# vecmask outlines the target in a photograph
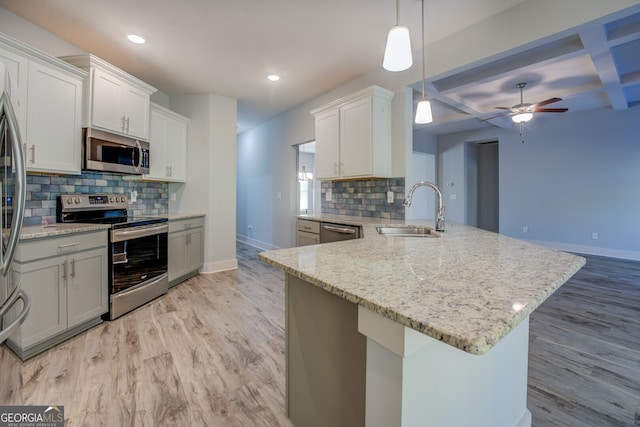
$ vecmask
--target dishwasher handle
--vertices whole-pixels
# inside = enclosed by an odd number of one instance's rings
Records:
[[[344,234],[355,234],[357,230],[353,228],[338,227],[330,225],[322,225],[325,230],[339,233]]]

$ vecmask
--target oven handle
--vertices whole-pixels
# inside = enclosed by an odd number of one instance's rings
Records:
[[[125,229],[111,230],[111,241],[112,243],[123,241],[166,233],[168,232],[168,224],[163,224],[161,225],[133,227]]]

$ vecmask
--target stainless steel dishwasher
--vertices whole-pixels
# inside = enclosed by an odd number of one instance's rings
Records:
[[[360,227],[341,224],[337,224],[325,222],[321,222],[320,227],[320,243],[324,243],[361,238],[360,237]]]

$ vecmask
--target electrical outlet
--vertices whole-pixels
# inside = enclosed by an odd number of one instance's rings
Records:
[[[523,226],[522,228],[522,232],[524,233],[528,233],[528,226]]]
[[[329,188],[326,190],[325,197],[326,201],[332,201],[332,192],[331,188]]]
[[[136,192],[135,190],[130,193],[130,201],[133,203],[137,201],[137,190]]]
[[[394,193],[392,191],[388,191],[387,194],[387,203],[394,203]]]
[[[171,201],[176,201],[176,193],[174,192],[172,192],[170,196]]]
[[[591,236],[593,240],[597,240],[599,237],[598,232],[593,232],[592,231]]]
[[[253,226],[252,225],[248,225],[248,229],[250,232],[253,228]]]

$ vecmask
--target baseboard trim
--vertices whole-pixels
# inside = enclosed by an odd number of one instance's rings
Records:
[[[261,241],[249,238],[249,237],[237,234],[236,236],[236,240],[261,250],[272,250],[281,249],[280,247]]]
[[[233,270],[238,268],[238,263],[237,258],[233,258],[233,259],[221,261],[206,263],[204,265],[199,274],[210,274],[224,271]]]
[[[562,251],[576,253],[623,259],[636,261],[640,261],[640,252],[636,251],[621,250],[615,249],[572,244],[556,242],[528,240],[530,242]]]

